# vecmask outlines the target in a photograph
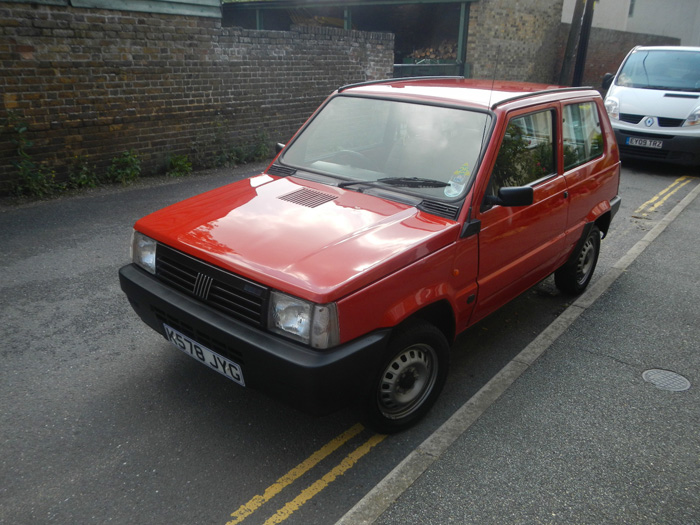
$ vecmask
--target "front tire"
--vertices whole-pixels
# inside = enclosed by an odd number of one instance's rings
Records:
[[[443,333],[433,325],[419,320],[404,330],[399,331],[389,345],[388,357],[383,363],[373,381],[365,402],[364,413],[367,425],[378,432],[387,434],[402,431],[417,423],[430,409],[439,395],[446,381],[449,363],[449,345]]]
[[[555,272],[555,284],[560,291],[571,295],[579,295],[586,289],[592,278],[597,262],[600,250],[601,236],[600,231],[597,226],[593,225],[587,235],[584,241],[576,251],[572,254],[567,263]]]

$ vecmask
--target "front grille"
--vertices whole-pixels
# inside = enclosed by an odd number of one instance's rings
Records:
[[[623,145],[619,145],[619,150],[622,155],[626,155],[642,157],[653,159],[662,160],[667,159],[669,152],[668,150]]]
[[[658,117],[657,119],[659,127],[680,127],[684,123],[684,119],[679,119],[662,117]],[[619,120],[632,124],[639,124],[644,117],[643,115],[627,114],[620,114]]]
[[[634,124],[638,124],[644,117],[643,115],[625,114],[623,113],[619,115],[619,120],[629,123]]]
[[[676,136],[672,135],[658,134],[653,133],[632,131],[628,130],[621,131],[623,135],[635,136],[636,137],[656,139],[663,140],[667,140],[672,139]]]
[[[658,117],[658,123],[660,127],[681,127],[684,122],[684,119],[680,119],[670,118]]]
[[[250,324],[261,327],[265,325],[266,309],[269,292],[266,287],[215,267],[159,243],[156,255],[156,275],[159,280],[178,290],[196,298],[207,305],[232,317]]]

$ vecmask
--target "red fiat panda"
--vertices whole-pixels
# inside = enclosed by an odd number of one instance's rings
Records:
[[[599,93],[590,89],[564,89],[553,86],[443,78],[385,80],[343,87],[331,94],[262,174],[177,203],[137,221],[133,238],[133,262],[120,270],[121,286],[140,318],[182,351],[241,385],[264,391],[306,411],[321,414],[350,403],[359,403],[369,424],[379,432],[398,432],[419,420],[435,402],[447,377],[450,345],[455,336],[552,273],[560,290],[576,295],[586,289],[595,268],[601,243],[620,204],[618,148]]]

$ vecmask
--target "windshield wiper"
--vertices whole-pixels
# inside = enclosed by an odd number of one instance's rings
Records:
[[[340,182],[337,186],[340,188],[345,188],[356,185],[378,186],[385,185],[402,187],[421,188],[434,188],[445,187],[449,185],[448,183],[432,179],[413,177],[386,177],[371,181],[360,180],[350,181],[346,181]]]
[[[386,184],[396,186],[418,188],[432,188],[445,187],[449,185],[449,183],[432,179],[413,177],[388,177],[379,179],[376,181]]]

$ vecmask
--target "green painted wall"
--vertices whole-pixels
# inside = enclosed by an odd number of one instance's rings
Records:
[[[118,10],[179,15],[200,16],[204,17],[221,18],[220,0],[12,0],[17,3],[28,3],[50,5],[70,6],[74,7]]]

